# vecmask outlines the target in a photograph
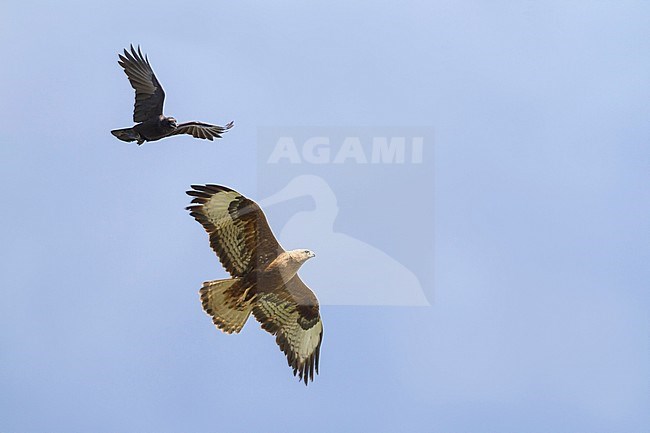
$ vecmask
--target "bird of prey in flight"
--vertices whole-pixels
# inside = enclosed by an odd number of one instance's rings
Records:
[[[218,329],[229,334],[240,332],[251,313],[261,324],[262,328],[276,337],[276,342],[287,357],[289,365],[300,380],[307,384],[318,370],[323,327],[319,312],[319,304],[315,295],[296,274],[303,263],[314,256],[313,252],[303,249],[285,251],[274,236],[263,212],[256,203],[230,188],[209,184],[205,185],[193,185],[187,194],[194,197],[187,210],[202,225],[209,235],[210,244],[225,269],[232,278],[204,282],[199,292],[203,308]]]
[[[124,70],[135,92],[135,101],[133,119],[137,124],[130,128],[111,130],[112,134],[121,140],[128,142],[137,141],[139,146],[146,141],[155,141],[169,136],[181,134],[189,134],[196,138],[207,139],[211,141],[215,138],[221,138],[221,135],[233,126],[233,121],[224,126],[220,126],[194,121],[177,124],[176,118],[163,116],[163,107],[165,94],[161,85],[153,71],[146,55],[142,54],[139,46],[137,50],[131,45],[130,52],[125,49],[124,56],[120,54],[118,63]]]

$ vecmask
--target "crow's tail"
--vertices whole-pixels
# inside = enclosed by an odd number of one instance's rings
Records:
[[[121,129],[112,130],[111,132],[114,136],[123,141],[128,142],[137,141],[140,146],[144,141],[140,135],[140,134],[136,132],[133,128],[125,128]]]

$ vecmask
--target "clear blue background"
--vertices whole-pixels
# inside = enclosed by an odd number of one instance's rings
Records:
[[[3,4],[0,20],[1,197],[0,228],[0,430],[4,433],[47,432],[335,432],[647,432],[650,427],[649,255],[650,173],[650,3],[642,1],[502,2],[411,1],[403,2],[166,2],[9,1]],[[219,334],[200,310],[196,292],[201,281],[224,276],[199,226],[182,210],[188,200],[183,191],[193,182],[219,182],[256,197],[256,140],[258,127],[276,125],[430,125],[436,129],[434,298],[431,308],[324,307],[325,331],[320,375],[308,388],[294,381],[272,338],[252,323],[238,337]],[[118,51],[132,42],[144,46],[168,94],[166,112],[182,120],[237,121],[225,140],[211,143],[184,137],[138,146],[117,141],[108,130],[130,125],[133,93],[116,61]]]

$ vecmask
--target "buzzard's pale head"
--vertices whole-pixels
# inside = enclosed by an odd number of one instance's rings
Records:
[[[315,257],[315,253],[309,250],[303,249],[296,249],[298,250],[293,250],[289,252],[290,255],[293,259],[302,264],[303,263],[309,259]]]

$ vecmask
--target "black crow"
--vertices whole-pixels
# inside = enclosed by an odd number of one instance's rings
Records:
[[[163,106],[165,94],[161,85],[155,75],[148,60],[147,55],[143,56],[139,46],[137,50],[131,45],[131,53],[124,49],[124,55],[119,55],[119,63],[123,68],[135,92],[135,102],[133,119],[137,124],[130,128],[111,130],[112,134],[121,140],[128,142],[135,141],[140,145],[146,141],[155,141],[165,137],[180,134],[189,134],[196,138],[207,139],[211,141],[215,138],[221,138],[221,135],[233,126],[233,121],[224,126],[214,125],[195,121],[178,124],[175,118],[163,116]]]

